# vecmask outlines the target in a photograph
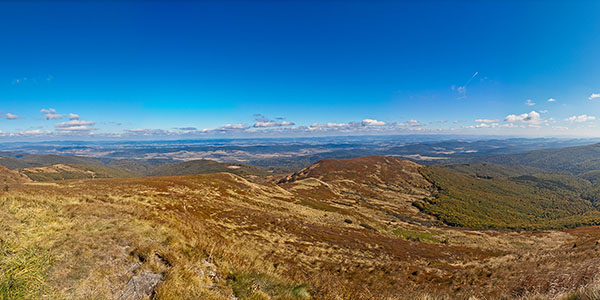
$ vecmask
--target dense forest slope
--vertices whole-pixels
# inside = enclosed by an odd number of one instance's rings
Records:
[[[434,184],[432,197],[426,201],[414,203],[425,212],[433,215],[450,225],[477,228],[535,229],[573,227],[600,223],[600,214],[591,195],[596,195],[594,185],[587,180],[574,176],[558,174],[542,174],[511,176],[497,176],[505,169],[500,167],[498,171],[489,170],[482,175],[478,173],[474,175],[455,173],[447,169],[438,167],[426,167],[421,170],[425,177]],[[477,173],[482,171],[476,168]]]

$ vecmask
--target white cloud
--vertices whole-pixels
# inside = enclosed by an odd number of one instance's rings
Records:
[[[535,103],[530,99],[526,99],[528,100],[524,103],[529,106],[533,106],[537,104]]]
[[[554,126],[551,128],[558,130],[567,130],[570,128],[563,126]]]
[[[42,114],[43,112],[46,119],[47,120],[53,120],[62,119],[63,117],[63,115],[59,114],[57,114],[55,109],[51,108],[49,109],[41,109],[40,111]]]
[[[277,120],[272,120],[268,118],[261,114],[254,114],[256,122],[253,126],[255,128],[263,128],[276,127],[291,126],[295,125],[293,122],[287,121],[283,117],[279,117],[275,118]]]
[[[462,126],[462,128],[466,129],[485,128],[492,128],[503,127],[498,123],[493,123],[485,122],[481,122],[481,123],[474,125]]]
[[[507,116],[506,117],[504,121],[512,123],[520,123],[535,124],[539,124],[543,122],[543,120],[538,112],[534,111],[530,111],[532,112],[516,115],[512,114]]]
[[[505,121],[515,123],[515,122],[532,123],[539,123],[541,120],[540,114],[535,111],[531,111],[531,112],[518,115],[513,115],[515,114],[508,115],[505,119]]]
[[[153,136],[157,137],[166,136],[181,136],[200,135],[204,136],[209,133],[216,133],[225,131],[229,131],[226,129],[222,129],[223,127],[216,129],[203,129],[199,130],[194,127],[184,127],[182,128],[174,128],[173,130],[155,129],[136,128],[124,130],[125,134],[136,136]],[[248,128],[248,126],[245,127]]]
[[[14,120],[19,119],[19,116],[16,115],[11,113],[6,113],[5,118],[9,120]]]
[[[385,122],[372,119],[365,119],[360,123],[364,126],[382,126],[387,124]]]
[[[395,123],[385,123],[385,122],[372,119],[366,119],[360,122],[334,123],[323,123],[325,124],[315,123],[308,127],[301,126],[293,129],[300,130],[306,130],[310,132],[319,131],[335,131],[352,133],[350,132],[387,132],[385,131],[393,132],[399,130],[421,130],[421,128],[418,128],[426,125],[416,120],[411,120],[401,123],[393,122]]]
[[[71,120],[71,121],[59,123],[55,125],[55,127],[60,128],[65,128],[75,126],[83,126],[94,125],[95,123],[91,121],[77,120]]]
[[[76,114],[70,113],[69,114],[69,119],[72,120],[79,120],[80,118],[80,116]]]
[[[315,123],[310,126],[310,127],[315,128],[344,128],[349,127],[347,123],[329,123],[323,124]]]
[[[218,130],[222,131],[233,130],[244,130],[249,128],[249,126],[245,124],[227,124],[217,129]]]
[[[88,133],[96,129],[90,126],[94,125],[95,123],[91,121],[79,120],[73,120],[69,121],[56,124],[55,127],[58,132],[65,134],[72,134]]]
[[[62,132],[83,132],[95,130],[95,128],[93,128],[86,126],[71,126],[67,127],[63,127],[59,128],[56,129]]]
[[[589,97],[588,99],[591,100],[595,99],[600,98],[600,93],[592,93]]]
[[[136,128],[134,129],[128,129],[124,130],[125,132],[126,133],[137,136],[163,136],[174,135],[179,133],[179,131],[168,130],[158,129],[148,129]]]
[[[402,123],[394,123],[395,126],[402,127],[419,127],[424,126],[426,125],[416,120],[409,120],[409,121]]]
[[[33,130],[31,130],[21,131],[15,134],[18,136],[31,136],[44,135],[48,135],[52,134],[51,132],[47,130],[35,129]]]
[[[577,116],[572,116],[566,119],[565,120],[565,121],[574,122],[580,123],[594,120],[596,119],[595,116],[591,116],[584,114],[583,115]]]
[[[500,120],[492,119],[479,119],[475,120],[475,122],[480,123],[492,123],[497,122]]]
[[[518,125],[511,123],[507,123],[509,124],[503,124],[499,125],[499,127],[504,128],[524,128],[526,127],[522,125]]]
[[[556,102],[556,99],[552,98],[550,98],[546,101],[551,102]]]
[[[295,124],[293,122],[285,121],[258,121],[252,126],[256,128],[276,127],[287,126],[291,126]]]

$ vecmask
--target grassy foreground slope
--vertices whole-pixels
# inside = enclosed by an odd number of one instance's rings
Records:
[[[372,157],[355,160],[332,160],[319,163],[279,183],[253,182],[236,175],[225,173],[172,177],[67,180],[51,182],[23,182],[11,184],[8,192],[0,192],[0,299],[130,299],[132,283],[150,288],[139,298],[164,299],[459,299],[565,298],[594,292],[595,276],[600,270],[599,246],[600,229],[596,227],[538,232],[480,231],[434,225],[436,220],[411,206],[413,202],[430,198],[428,181],[418,172],[420,165],[394,158]]]

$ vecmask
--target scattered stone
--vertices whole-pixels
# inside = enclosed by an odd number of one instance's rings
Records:
[[[132,277],[121,294],[118,298],[120,300],[138,300],[150,296],[156,287],[163,279],[163,275],[147,272],[143,272],[138,275]]]
[[[361,223],[360,226],[366,229],[376,231],[376,229],[370,225],[363,223]]]
[[[141,265],[142,264],[138,262],[134,262],[126,267],[127,271],[127,273],[130,273],[135,274],[135,272]]]
[[[207,260],[205,260],[201,263],[201,267],[202,268],[197,271],[200,276],[206,277],[210,279],[213,283],[218,283],[219,281],[217,270],[217,268],[215,264]]]

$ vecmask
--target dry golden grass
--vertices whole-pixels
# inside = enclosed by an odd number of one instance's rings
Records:
[[[112,299],[122,291],[132,276],[146,271],[164,276],[154,292],[153,299],[226,299],[231,296],[247,299],[485,299],[585,297],[567,299],[592,299],[598,289],[593,285],[600,267],[599,249],[600,229],[593,227],[562,231],[533,232],[475,231],[436,226],[433,219],[405,206],[413,199],[426,196],[411,171],[413,187],[386,186],[381,177],[366,180],[327,178],[284,183],[252,182],[232,174],[219,174],[177,177],[82,180],[57,182],[41,185],[15,185],[0,197],[0,299]]]

